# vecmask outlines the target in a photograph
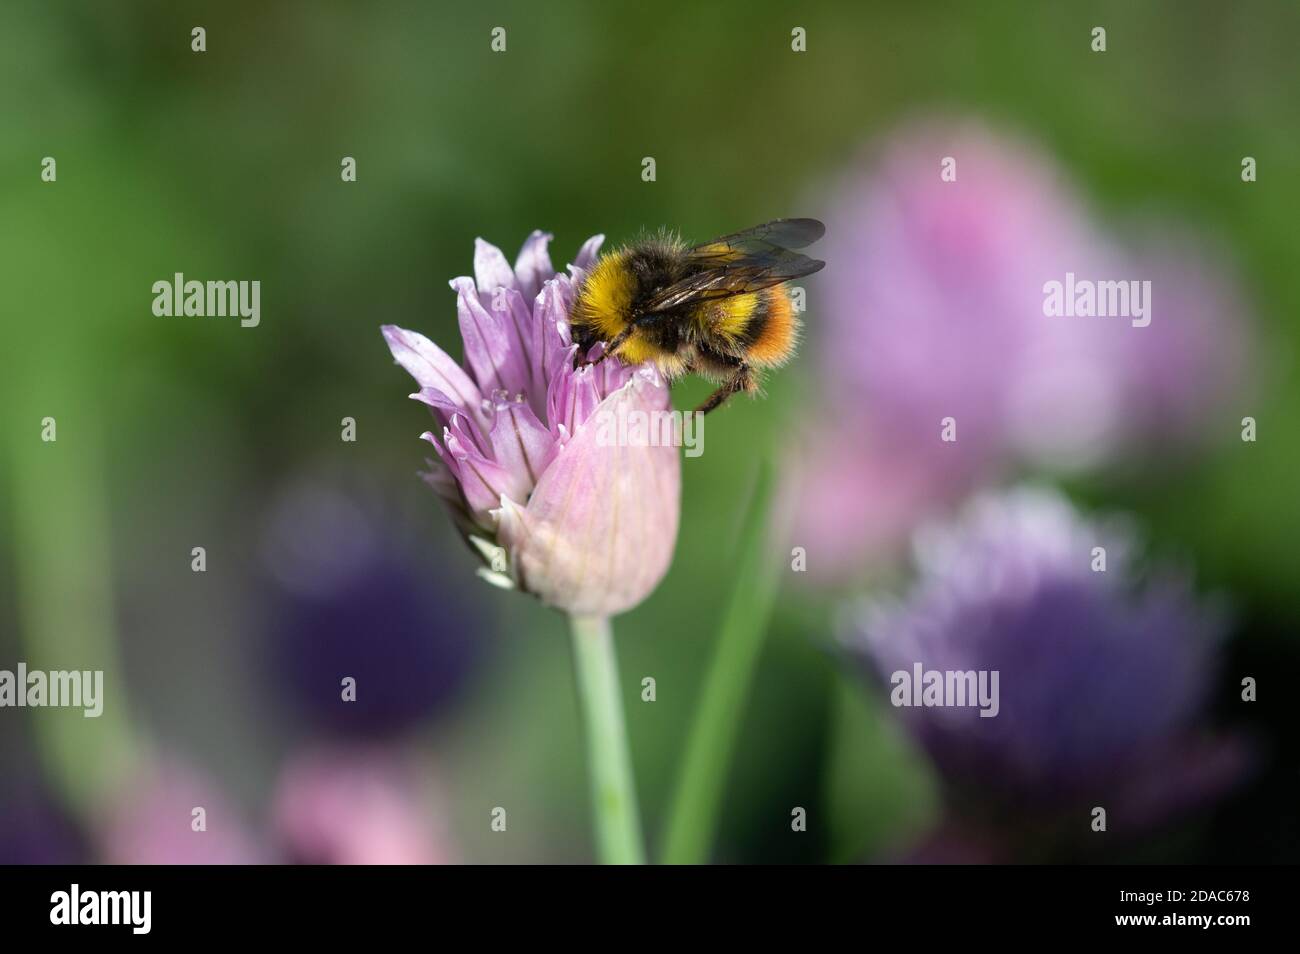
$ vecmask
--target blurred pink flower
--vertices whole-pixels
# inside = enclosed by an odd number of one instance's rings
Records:
[[[425,790],[418,773],[407,763],[378,750],[360,748],[319,751],[297,758],[286,767],[277,786],[273,807],[273,827],[289,861],[312,864],[371,865],[443,864],[455,862],[448,843],[435,824],[439,808],[433,792]]]
[[[838,267],[827,273],[823,326],[818,351],[832,400],[862,402],[884,443],[930,458],[942,453],[945,466],[976,472],[992,463],[1006,439],[1006,423],[1018,380],[1031,368],[1034,346],[1047,322],[1043,310],[1043,283],[1072,271],[1085,274],[1105,259],[1105,251],[1088,227],[1076,200],[1052,166],[1033,151],[978,126],[927,124],[905,129],[887,142],[867,177],[851,178],[828,214],[828,256]],[[940,420],[950,416],[958,421],[958,439],[951,452],[939,442]],[[956,181],[942,181],[940,163],[946,156],[956,160]]]
[[[1235,399],[1245,390],[1245,373],[1253,346],[1249,313],[1225,253],[1216,253],[1185,231],[1143,223],[1139,239],[1122,248],[1110,247],[1107,261],[1079,278],[1150,281],[1149,324],[1137,328],[1130,318],[1063,317],[1043,318],[1031,343],[1027,368],[1012,384],[1006,453],[1024,462],[1056,470],[1076,471],[1134,460],[1149,466],[1167,453],[1194,450],[1236,433]]]
[[[783,504],[796,522],[791,542],[808,550],[807,573],[815,580],[826,582],[846,578],[862,561],[863,555],[892,552],[922,518],[963,486],[955,471],[919,453],[908,454],[903,448],[888,446],[863,413],[846,412],[833,426],[816,428],[798,443],[787,468],[788,479],[783,489]]]
[[[828,412],[793,453],[802,479],[795,519],[809,545],[832,558],[810,561],[808,570],[836,577],[854,576],[864,562],[894,553],[920,519],[1024,465],[1068,472],[1113,463],[1119,454],[1200,441],[1209,432],[1226,433],[1213,416],[1228,404],[1241,372],[1247,337],[1238,291],[1219,263],[1157,234],[1134,252],[1126,251],[1093,227],[1079,200],[1052,161],[1027,145],[972,122],[925,122],[901,129],[872,157],[869,172],[852,172],[829,205],[823,316],[810,330]],[[1046,283],[1065,280],[1067,272],[1091,281],[1152,281],[1151,324],[1135,328],[1129,318],[1049,316],[1044,309]],[[941,440],[943,421],[955,421],[955,441]],[[955,161],[955,181],[940,177],[948,157]]]
[[[463,368],[424,336],[390,325],[382,330],[395,358],[421,386],[413,397],[429,406],[441,432],[422,435],[438,452],[425,478],[450,507],[462,532],[485,560],[479,574],[499,585],[516,586],[573,615],[609,616],[631,609],[652,591],[666,572],[675,545],[679,515],[680,465],[677,449],[667,446],[600,446],[592,416],[669,410],[668,386],[651,364],[630,368],[613,359],[576,368],[577,347],[571,342],[568,319],[576,283],[595,260],[602,238],[598,235],[582,246],[570,275],[555,274],[547,250],[549,236],[536,231],[526,240],[513,269],[499,249],[479,239],[474,258],[475,278],[453,279],[467,368]]]
[[[1230,256],[1195,236],[1173,227],[1150,232],[1137,243],[1135,273],[1151,279],[1158,317],[1143,333],[1123,340],[1124,347],[1111,348],[1129,393],[1123,403],[1131,419],[1131,439],[1150,440],[1159,448],[1212,444],[1214,435],[1237,434],[1242,415],[1236,402],[1250,393],[1249,370],[1257,364],[1251,309],[1231,264]]]
[[[252,834],[221,793],[208,778],[174,760],[160,759],[143,770],[113,805],[98,829],[99,854],[104,863],[133,865],[250,864],[265,861]]]

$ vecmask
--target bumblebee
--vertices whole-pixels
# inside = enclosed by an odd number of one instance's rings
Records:
[[[808,246],[824,235],[824,224],[811,218],[776,220],[692,247],[668,233],[645,239],[603,255],[588,272],[579,289],[571,315],[572,335],[583,357],[597,341],[606,344],[596,363],[613,354],[629,365],[651,360],[669,381],[694,372],[720,384],[696,410],[706,414],[740,391],[757,392],[759,371],[785,363],[794,353],[800,324],[784,283],[815,273],[826,264],[792,250]]]

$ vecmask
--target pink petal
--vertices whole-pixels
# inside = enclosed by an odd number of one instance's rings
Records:
[[[488,394],[503,390],[510,394],[520,393],[527,385],[528,377],[524,354],[513,348],[506,326],[513,321],[506,315],[493,313],[483,307],[472,283],[468,278],[457,278],[450,284],[458,293],[457,310],[467,361],[480,388]]]
[[[600,429],[593,418],[580,427],[543,474],[525,508],[504,500],[496,513],[499,541],[511,551],[519,584],[549,604],[576,615],[612,615],[626,611],[645,599],[665,574],[676,542],[680,489],[680,461],[677,447],[600,446]],[[641,375],[601,403],[595,413],[623,414],[631,410],[664,410],[668,408],[668,389]]]
[[[583,424],[600,403],[603,397],[597,389],[596,368],[585,365],[577,368],[565,366],[552,378],[548,398],[548,420],[553,431],[562,426],[570,434],[574,434],[579,426]],[[577,349],[570,348],[569,356]],[[572,362],[571,355],[565,361]]]
[[[490,435],[495,460],[513,474],[525,476],[527,486],[525,490],[510,495],[524,501],[552,459],[557,449],[555,439],[526,403],[515,401],[502,401],[495,405],[493,423]]]
[[[383,325],[381,330],[396,361],[407,370],[422,388],[433,388],[454,401],[461,408],[473,411],[481,404],[482,396],[478,388],[462,368],[440,348],[421,334],[403,329],[394,325]]]
[[[514,273],[504,255],[499,248],[477,237],[475,241],[474,269],[478,292],[486,294],[499,287],[516,288]]]
[[[461,425],[463,419],[457,418],[444,432],[444,443],[449,456],[448,463],[457,478],[467,504],[477,520],[486,528],[492,525],[491,511],[497,507],[503,495],[525,500],[529,489],[525,475],[512,473],[506,468],[485,456],[474,444],[469,434]]]
[[[435,411],[435,417],[444,428],[458,414],[466,416],[475,442],[478,446],[487,446],[484,437],[484,428],[488,425],[481,406],[474,408],[477,413],[466,415],[466,411],[436,388],[423,388],[409,397],[425,404]]]
[[[522,391],[535,411],[540,414],[545,412],[546,378],[540,343],[542,339],[542,328],[531,307],[519,292],[511,290],[506,293],[506,302],[508,306],[508,315],[505,322],[512,349],[523,356],[521,362],[526,383]]]
[[[426,458],[425,464],[428,469],[420,474],[421,478],[443,499],[449,501],[460,501],[460,495],[458,482],[451,470],[441,457],[445,452],[440,446],[431,432],[425,432],[420,438],[430,441],[438,450],[439,458]]]
[[[548,253],[548,244],[553,236],[536,229],[523,244],[516,262],[514,272],[519,291],[528,300],[534,299],[541,289],[544,282],[554,277],[555,271]]]
[[[420,437],[433,445],[438,455],[437,459],[425,458],[428,470],[419,474],[438,495],[447,507],[459,531],[465,536],[493,529],[489,515],[478,520],[470,513],[459,479],[454,459],[446,449],[431,432],[425,432]]]
[[[549,383],[562,367],[572,367],[573,357],[568,322],[568,307],[564,301],[561,280],[557,278],[546,284],[534,303],[534,314],[540,328],[540,352],[545,381]]]
[[[597,259],[605,238],[604,234],[597,234],[588,239],[581,247],[572,264],[576,267],[585,271],[590,269]]]

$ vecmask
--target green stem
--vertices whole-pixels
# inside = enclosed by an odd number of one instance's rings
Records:
[[[617,668],[609,619],[601,617],[571,617],[571,626],[578,691],[587,744],[593,808],[600,861],[607,864],[643,864],[645,858],[631,763],[627,742]]]
[[[67,381],[60,394],[78,413],[59,417],[56,442],[39,442],[41,414],[32,409],[12,450],[13,548],[18,557],[15,590],[22,647],[30,669],[103,671],[101,716],[87,719],[80,708],[41,710],[30,715],[49,780],[82,818],[91,818],[128,774],[135,751],[125,679],[118,655],[110,574],[111,552],[100,427],[89,391]]]
[[[737,573],[691,732],[670,811],[663,847],[663,861],[668,864],[697,864],[708,861],[729,762],[752,678],[766,634],[779,583],[779,561],[771,543],[773,536],[768,516],[773,478],[771,463],[762,460],[755,492],[748,508],[737,559]]]

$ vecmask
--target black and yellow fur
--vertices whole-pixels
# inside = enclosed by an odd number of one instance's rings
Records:
[[[651,360],[669,380],[695,372],[721,385],[699,410],[710,411],[738,391],[756,392],[759,370],[782,365],[794,354],[800,325],[784,282],[816,270],[823,265],[776,244],[785,223],[809,223],[813,220],[782,220],[692,248],[673,236],[659,235],[610,252],[598,260],[583,280],[571,318],[573,335],[582,356],[598,341],[607,342],[606,352],[631,365]]]

